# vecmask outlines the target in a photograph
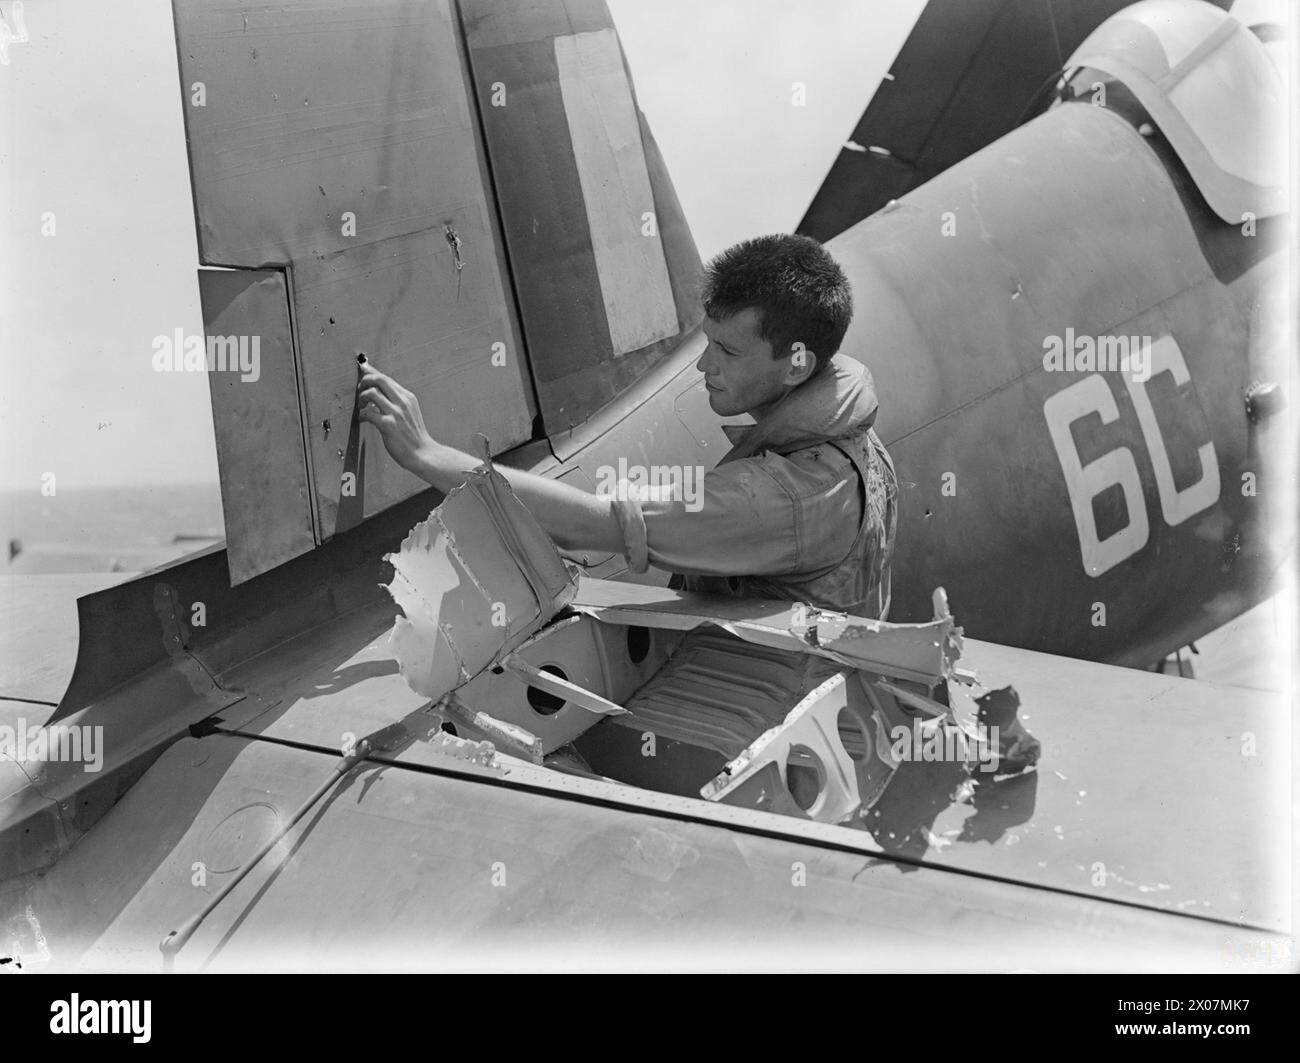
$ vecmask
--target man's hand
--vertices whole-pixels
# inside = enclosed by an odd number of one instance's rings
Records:
[[[418,475],[428,463],[430,455],[436,445],[425,425],[418,400],[414,394],[367,362],[360,365],[358,388],[359,417],[377,428],[390,455],[400,466]]]
[[[358,384],[359,417],[379,429],[387,450],[397,463],[444,493],[452,491],[481,461],[433,439],[426,428],[416,396],[389,377],[363,361]],[[495,467],[559,546],[564,549],[622,553],[624,547],[623,533],[608,501],[557,480],[502,466]]]

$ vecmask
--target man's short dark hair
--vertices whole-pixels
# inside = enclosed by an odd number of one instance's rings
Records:
[[[788,356],[792,345],[798,341],[817,356],[816,373],[824,369],[838,350],[852,318],[852,290],[842,269],[818,241],[802,235],[772,234],[743,241],[718,254],[705,268],[701,297],[705,313],[719,321],[750,307],[760,312],[759,335],[770,342],[776,357]]]

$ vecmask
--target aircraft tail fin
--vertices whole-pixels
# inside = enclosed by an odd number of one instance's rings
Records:
[[[440,440],[467,450],[483,434],[495,454],[578,425],[644,375],[700,322],[693,290],[700,261],[663,163],[638,108],[617,35],[603,0],[559,0],[501,6],[474,0],[345,0],[328,8],[269,7],[244,0],[173,0],[200,261],[224,270],[200,270],[205,335],[169,337],[155,355],[156,370],[206,370],[210,384],[232,585],[315,549],[337,534],[428,488],[393,462],[356,415],[356,361],[359,353],[415,393]]]

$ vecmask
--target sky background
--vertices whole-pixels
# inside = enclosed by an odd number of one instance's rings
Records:
[[[29,41],[8,45],[8,63],[0,66],[0,200],[7,210],[0,264],[0,343],[6,367],[0,399],[0,489],[38,491],[43,473],[54,472],[58,487],[218,481],[206,377],[198,373],[158,374],[151,368],[154,336],[202,332],[196,276],[198,264],[170,0],[25,0],[22,13]],[[793,229],[914,22],[923,0],[608,0],[633,73],[638,99],[663,153],[703,257],[749,235]],[[806,107],[791,107],[791,83],[806,85]],[[15,30],[12,0],[0,0],[0,11]],[[55,236],[41,235],[45,212],[54,214]]]

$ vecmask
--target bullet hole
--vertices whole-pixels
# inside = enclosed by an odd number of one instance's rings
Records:
[[[322,427],[327,438],[331,430],[331,423],[328,418],[323,421]]]
[[[464,263],[461,257],[462,242],[461,238],[450,225],[445,223],[444,226],[444,233],[445,239],[453,253],[456,271],[463,270]]]

